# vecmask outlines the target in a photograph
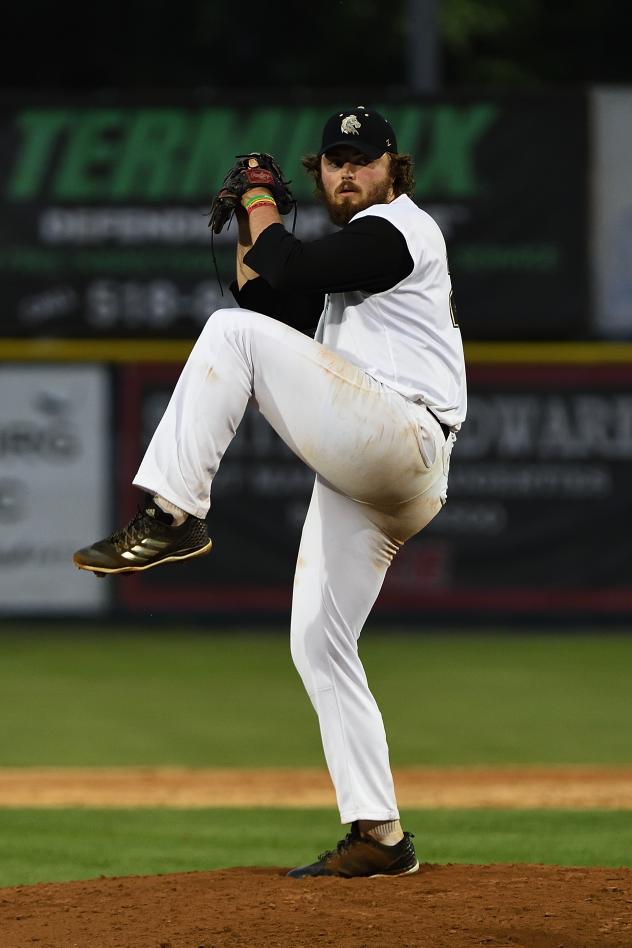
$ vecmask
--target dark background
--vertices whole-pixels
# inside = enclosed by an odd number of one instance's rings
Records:
[[[387,93],[405,89],[409,84],[408,58],[405,52],[414,19],[411,0],[342,0],[302,6],[286,0],[265,5],[247,0],[237,3],[197,0],[175,3],[170,0],[127,0],[78,6],[24,0],[3,10],[4,43],[21,51],[20,57],[0,56],[0,82],[5,89],[94,91],[102,89],[201,89],[206,95],[242,89],[248,96],[278,90],[299,96],[317,94],[330,89]],[[439,90],[469,89],[520,90],[591,83],[622,83],[632,79],[629,32],[625,25],[627,5],[616,0],[577,0],[553,3],[540,0],[444,0],[437,5],[439,48]]]

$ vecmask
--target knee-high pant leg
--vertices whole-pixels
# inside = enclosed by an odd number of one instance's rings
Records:
[[[398,813],[382,716],[370,690],[358,652],[358,637],[382,585],[385,574],[397,546],[372,520],[367,507],[336,492],[317,478],[303,530],[294,583],[291,632],[292,657],[318,716],[325,757],[335,790],[342,823],[349,823],[359,818],[382,820],[398,819]]]
[[[204,518],[210,506],[211,482],[243,416],[250,397],[254,397],[264,416],[297,456],[339,491],[364,502],[386,505],[399,504],[425,490],[441,473],[423,463],[419,448],[418,435],[409,404],[400,395],[312,339],[262,314],[237,309],[217,311],[210,317],[190,355],[134,479],[135,485],[160,494],[190,514]]]

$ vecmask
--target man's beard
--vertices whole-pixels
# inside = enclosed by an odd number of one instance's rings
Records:
[[[375,204],[389,203],[389,200],[392,196],[392,181],[389,177],[386,181],[375,184],[361,202],[351,201],[344,197],[342,202],[335,202],[324,192],[323,199],[332,223],[341,227],[347,224],[355,214]],[[352,196],[359,192],[353,191]]]

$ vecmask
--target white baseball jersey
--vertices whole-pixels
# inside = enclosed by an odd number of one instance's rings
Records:
[[[390,203],[375,205],[355,215],[353,220],[369,215],[382,217],[392,223],[404,236],[414,264],[412,272],[395,286],[380,293],[357,291],[328,294],[315,338],[410,400],[424,404],[445,424],[457,431],[466,416],[466,378],[461,334],[453,319],[450,301],[451,286],[444,238],[436,222],[403,194]]]

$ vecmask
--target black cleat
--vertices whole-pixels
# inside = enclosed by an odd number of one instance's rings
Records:
[[[337,876],[346,878],[359,877],[396,876],[415,873],[419,867],[412,841],[412,834],[406,832],[400,842],[391,846],[382,844],[368,836],[362,835],[359,831],[357,822],[354,822],[346,838],[338,843],[336,849],[321,854],[316,862],[306,866],[295,868],[286,874],[296,879],[320,876]]]
[[[88,570],[101,577],[112,574],[143,571],[164,563],[180,561],[210,553],[212,543],[208,536],[206,521],[190,515],[180,526],[173,526],[173,517],[160,509],[151,496],[146,494],[144,506],[139,508],[134,518],[124,527],[106,538],[76,552],[72,559],[79,569]]]

